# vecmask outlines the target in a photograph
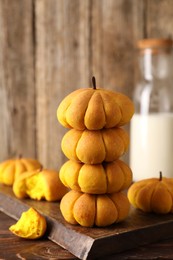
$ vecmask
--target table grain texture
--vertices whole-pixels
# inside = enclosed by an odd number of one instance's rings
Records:
[[[31,260],[39,260],[43,259],[56,260],[69,259],[71,260],[78,259],[66,250],[62,248],[58,245],[50,241],[45,237],[41,239],[35,241],[22,239],[12,234],[9,230],[9,226],[15,223],[16,221],[8,216],[1,212],[0,213],[0,260],[15,260],[19,259],[26,260],[24,259]],[[156,259],[173,259],[173,239],[169,239],[156,243],[154,243],[144,247],[140,247],[137,249],[128,251],[108,257],[106,257],[106,260],[112,260],[114,259],[119,260],[132,259],[136,260],[149,259],[147,260]],[[102,260],[104,259],[98,258]]]
[[[17,199],[13,193],[11,188],[0,184],[0,211],[16,220],[20,218],[22,212],[27,210],[31,207],[37,209],[40,213],[46,217],[47,227],[46,237],[50,240],[66,249],[67,251],[83,260],[90,259],[108,259],[111,255],[121,253],[131,249],[146,245],[163,240],[173,238],[173,214],[160,215],[143,213],[143,212],[132,208],[127,219],[121,223],[120,223],[103,228],[85,228],[78,225],[69,225],[64,219],[60,211],[58,202],[37,201],[28,199],[21,200]]]

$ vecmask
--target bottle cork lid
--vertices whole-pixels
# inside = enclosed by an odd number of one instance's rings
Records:
[[[145,38],[147,39],[142,39],[137,42],[137,47],[140,49],[152,48],[173,47],[173,40],[169,38]]]

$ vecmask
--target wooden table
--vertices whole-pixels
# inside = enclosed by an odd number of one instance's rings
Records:
[[[29,260],[50,259],[54,260],[71,259],[77,259],[77,258],[56,244],[44,238],[36,241],[32,241],[19,238],[12,234],[9,230],[9,226],[15,223],[16,221],[8,216],[1,212],[0,213],[0,260],[14,260],[21,259],[25,260],[25,259]],[[115,255],[105,259],[109,260],[118,259],[116,260],[135,259],[141,260],[144,259],[173,259],[173,239],[168,239],[170,240],[165,240],[161,242],[153,244],[133,250],[127,251],[123,253]]]

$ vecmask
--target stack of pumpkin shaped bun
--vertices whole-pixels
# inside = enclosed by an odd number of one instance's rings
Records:
[[[57,109],[57,118],[62,125],[67,128],[71,128],[64,136],[61,143],[62,151],[69,160],[60,168],[60,178],[63,184],[71,190],[61,199],[60,208],[61,212],[66,221],[71,224],[79,224],[86,227],[96,226],[101,227],[107,226],[117,222],[121,222],[128,216],[130,205],[126,195],[123,191],[129,187],[132,181],[132,173],[129,167],[119,158],[127,151],[129,143],[129,138],[127,132],[121,127],[129,122],[134,112],[134,107],[132,102],[128,97],[123,94],[104,89],[100,89],[96,88],[95,79],[93,76],[93,88],[87,88],[79,89],[66,96]]]

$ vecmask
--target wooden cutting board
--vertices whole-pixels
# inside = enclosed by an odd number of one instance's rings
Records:
[[[19,219],[21,213],[31,207],[33,207],[46,217],[48,225],[47,234],[48,238],[69,251],[80,259],[94,259],[103,257],[130,249],[153,242],[173,237],[173,215],[169,214],[164,216],[152,214],[145,214],[138,210],[132,208],[128,218],[123,223],[115,224],[105,228],[86,228],[78,226],[74,226],[67,223],[66,222],[61,215],[58,202],[50,202],[42,201],[40,202],[28,199],[24,200],[19,200],[14,196],[11,188],[6,186],[0,185],[0,210],[15,219]]]

